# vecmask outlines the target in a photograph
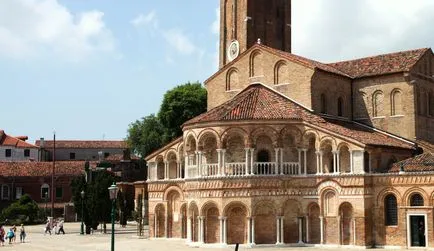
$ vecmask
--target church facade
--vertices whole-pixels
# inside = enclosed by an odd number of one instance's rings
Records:
[[[419,49],[341,62],[326,64],[291,54],[291,1],[277,0],[269,1],[221,0],[220,69],[205,82],[208,95],[208,111],[186,122],[183,126],[183,136],[146,157],[148,165],[147,184],[149,203],[148,209],[150,236],[154,238],[181,238],[191,245],[222,245],[239,243],[249,245],[273,244],[280,245],[339,245],[397,247],[434,247],[434,218],[433,214],[434,192],[434,97],[434,56],[431,49]]]

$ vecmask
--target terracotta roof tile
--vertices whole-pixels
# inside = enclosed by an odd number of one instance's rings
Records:
[[[20,136],[20,138],[14,137],[7,134],[2,130],[0,130],[0,146],[8,146],[16,148],[38,148],[38,146],[34,145],[24,141],[24,136]]]
[[[126,141],[120,140],[56,140],[56,148],[67,148],[78,149],[76,148],[83,149],[102,149],[115,148],[124,149],[128,148]],[[53,140],[44,140],[44,148],[53,148],[54,142]],[[34,143],[38,146],[40,146],[41,142],[42,141],[38,140]]]
[[[395,173],[401,171],[401,166],[404,170],[404,172],[423,172],[434,171],[434,154],[432,153],[425,153],[416,156],[393,164],[392,168],[388,172]]]
[[[416,140],[416,142],[420,148],[421,147],[424,151],[425,152],[429,152],[434,154],[434,144],[423,140]]]
[[[308,123],[356,140],[364,144],[382,146],[397,147],[409,149],[413,149],[413,144],[369,127],[350,121],[345,121],[329,118],[325,118],[315,114],[311,111],[274,90],[267,87],[261,84],[251,84],[232,99],[186,122],[183,126],[208,122],[250,120],[300,120]]]
[[[51,176],[53,166],[53,162],[0,162],[0,176],[10,177],[14,176],[19,177],[30,177],[28,176],[37,177],[44,177]],[[55,165],[55,176],[78,176],[83,174],[85,162],[83,161],[58,161]]]
[[[412,50],[408,51],[404,51],[369,57],[352,60],[333,63],[328,64],[328,66],[332,67],[351,76],[353,78],[357,78],[387,74],[400,72],[409,71],[412,66],[416,64],[423,54],[429,50],[431,50],[427,48],[420,49]]]

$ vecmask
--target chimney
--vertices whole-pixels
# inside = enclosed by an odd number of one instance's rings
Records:
[[[40,148],[44,148],[44,146],[45,142],[43,137],[41,137],[40,140],[40,145],[39,143]]]

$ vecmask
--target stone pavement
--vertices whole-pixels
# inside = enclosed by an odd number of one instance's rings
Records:
[[[15,243],[10,245],[6,242],[4,247],[0,247],[0,250],[33,251],[110,251],[110,234],[104,234],[97,232],[91,235],[85,235],[83,236],[79,234],[80,228],[80,223],[65,223],[66,235],[44,235],[44,225],[30,226],[26,226],[27,236],[25,243],[19,243],[19,236]],[[185,244],[185,240],[158,240],[140,239],[136,236],[135,225],[130,223],[126,228],[121,228],[116,224],[115,247],[115,251],[134,251],[138,250],[149,251],[181,251],[208,250],[212,251],[217,250],[227,251],[234,250],[234,246],[222,247],[213,246],[201,247],[191,247]],[[325,248],[311,248],[303,247],[299,248],[293,247],[263,247],[265,246],[251,248],[240,246],[239,251],[247,250],[264,251],[300,250],[304,251],[313,250],[319,250]],[[342,250],[345,248],[327,248],[327,250]],[[112,225],[107,225],[108,231]]]

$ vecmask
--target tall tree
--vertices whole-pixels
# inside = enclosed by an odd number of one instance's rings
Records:
[[[181,125],[188,120],[206,111],[207,101],[207,93],[205,88],[199,82],[191,83],[190,82],[178,86],[173,89],[166,92],[158,114],[158,117],[166,131],[164,141],[166,142],[182,135]]]
[[[135,153],[143,157],[147,156],[149,154],[163,145],[163,136],[165,131],[162,125],[157,117],[153,114],[136,121],[129,125],[127,139],[128,144]]]

